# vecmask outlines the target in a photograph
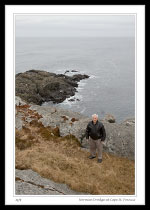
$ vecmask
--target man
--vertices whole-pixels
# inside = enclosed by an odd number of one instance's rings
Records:
[[[86,129],[86,137],[87,141],[89,139],[90,150],[91,156],[90,154],[89,159],[92,159],[96,157],[96,150],[97,148],[98,156],[98,162],[101,163],[102,161],[102,157],[103,141],[105,140],[106,136],[106,134],[104,126],[99,120],[98,122],[98,116],[97,114],[93,114],[92,117],[92,121],[89,122]]]

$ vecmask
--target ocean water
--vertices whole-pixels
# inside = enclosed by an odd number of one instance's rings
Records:
[[[117,122],[120,122],[128,118],[135,116],[135,42],[134,38],[84,38],[21,38],[17,37],[15,41],[15,74],[32,69],[37,69],[57,73],[65,73],[66,69],[70,71],[67,75],[72,75],[71,70],[77,70],[81,74],[88,74],[91,78],[82,80],[79,83],[76,94],[72,97],[76,100],[71,102],[67,99],[63,102],[53,106],[57,106],[79,112],[87,116],[91,117],[92,114],[97,113],[100,120],[108,113],[109,113],[115,116]],[[50,102],[43,103],[43,106],[54,105]]]

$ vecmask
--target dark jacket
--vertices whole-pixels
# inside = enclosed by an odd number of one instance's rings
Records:
[[[93,121],[91,121],[89,122],[86,129],[86,133],[85,136],[86,134],[86,139],[90,138],[89,137],[89,136],[93,139],[95,140],[100,139],[103,141],[105,140],[106,136],[106,134],[105,129],[103,124],[97,120],[96,124],[95,125]]]

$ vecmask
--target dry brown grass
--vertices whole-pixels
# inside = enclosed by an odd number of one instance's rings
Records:
[[[16,168],[21,169],[31,169],[37,172],[42,176],[53,180],[57,182],[64,183],[70,186],[70,188],[77,191],[86,192],[91,194],[106,195],[131,195],[135,193],[135,185],[134,162],[125,158],[118,157],[107,153],[103,153],[103,162],[99,164],[96,158],[92,160],[88,159],[89,152],[82,150],[78,141],[74,135],[68,135],[64,137],[60,137],[59,131],[59,127],[53,128],[49,126],[45,128],[42,124],[43,123],[36,121],[43,116],[41,116],[36,113],[36,111],[30,110],[28,106],[17,106],[17,110],[23,113],[25,117],[35,116],[30,123],[26,123],[22,130],[16,130],[16,147],[15,151],[16,163]],[[72,122],[77,119],[72,118]]]
[[[79,146],[79,144],[75,137],[71,135],[64,137],[59,137],[58,132],[54,133],[52,128],[45,128],[40,124],[37,123],[38,127],[35,123],[30,123],[29,127],[20,131],[16,130],[16,168],[21,169],[32,169],[37,172],[43,177],[51,179],[57,182],[64,183],[68,184],[71,189],[78,191],[85,192],[93,194],[103,194],[112,195],[116,194],[121,195],[129,195],[134,194],[134,161],[129,160],[125,158],[118,157],[103,152],[103,161],[101,164],[97,163],[97,159],[89,160],[88,158],[89,154],[87,151],[83,151]],[[18,141],[21,142],[21,147],[18,142]]]

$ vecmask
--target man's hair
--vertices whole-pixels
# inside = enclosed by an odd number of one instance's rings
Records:
[[[98,118],[98,114],[94,114],[93,113],[92,118],[95,116]]]

